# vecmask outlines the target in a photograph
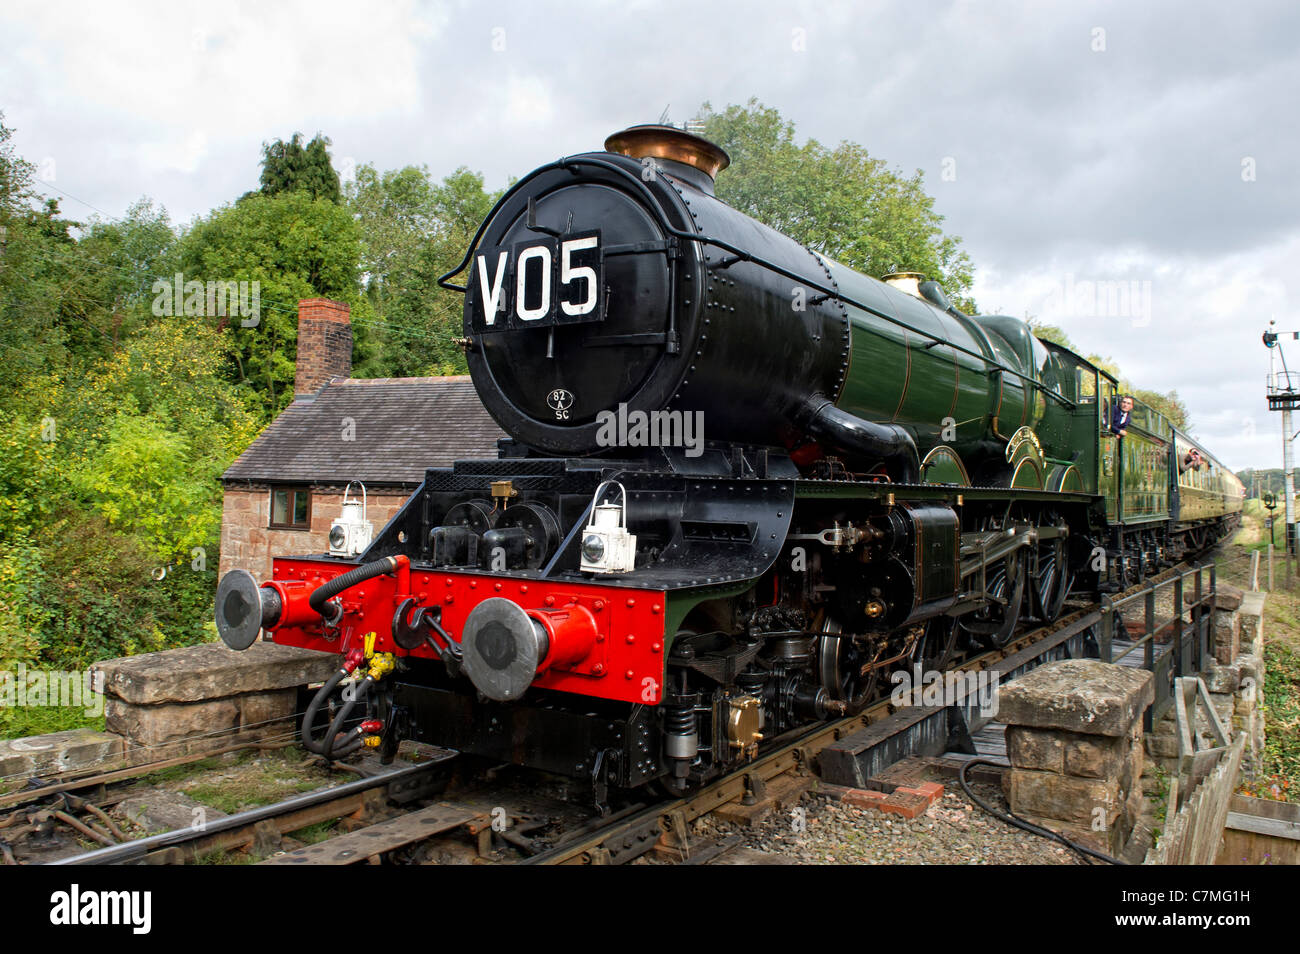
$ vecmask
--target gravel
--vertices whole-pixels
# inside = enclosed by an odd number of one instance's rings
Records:
[[[798,808],[803,809],[802,818],[793,810],[766,818],[758,827],[742,828],[706,817],[695,822],[692,843],[698,847],[736,832],[743,838],[738,847],[756,861],[755,851],[771,857],[770,862],[806,864],[1080,864],[1078,856],[1063,846],[1014,828],[978,809],[953,782],[927,812],[915,819],[844,805],[821,796],[805,794]],[[977,784],[972,787],[980,797],[1004,812],[1007,806],[999,788]],[[804,831],[796,830],[802,820]]]

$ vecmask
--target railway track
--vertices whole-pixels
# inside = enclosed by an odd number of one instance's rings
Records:
[[[751,763],[744,771],[727,776],[683,798],[649,806],[611,821],[592,833],[560,844],[550,851],[526,860],[524,864],[579,864],[624,863],[652,849],[662,834],[676,833],[679,838],[688,823],[767,784],[779,776],[794,771],[809,771],[817,755],[830,745],[855,732],[901,713],[899,732],[928,714],[925,707],[897,709],[885,698],[857,715],[791,734],[774,742],[774,747]],[[954,668],[958,672],[996,669],[1011,674],[1100,620],[1100,608],[1078,610],[1048,625],[1022,635],[1002,649],[983,653]]]
[[[437,839],[462,843],[459,860],[549,865],[626,863],[644,855],[665,839],[684,846],[688,824],[722,806],[762,791],[775,779],[789,773],[812,775],[820,753],[841,740],[873,725],[883,740],[917,730],[926,719],[941,716],[946,706],[894,706],[887,696],[856,715],[792,732],[774,740],[745,768],[681,798],[625,805],[606,817],[569,817],[567,829],[546,844],[527,836],[546,825],[547,818],[508,804],[491,785],[430,803],[436,780],[458,758],[450,751],[419,765],[406,765],[217,820],[199,829],[174,831],[108,846],[54,862],[61,865],[144,863],[182,864],[210,854],[276,843],[279,837],[314,824],[349,817],[353,829],[315,844],[273,854],[264,865],[331,865],[375,862],[396,852],[409,858],[417,846]],[[952,667],[955,672],[997,671],[1004,680],[1064,652],[1065,643],[1091,630],[1101,619],[1100,603],[1074,609],[1051,624],[1020,633],[1001,648],[971,656]],[[717,845],[694,854],[689,863],[702,863],[729,846]],[[4,796],[0,809],[20,798],[51,795],[54,789]],[[1184,568],[1176,567],[1139,584],[1144,587],[1171,577]],[[388,801],[423,806],[394,813],[385,806]],[[71,791],[84,782],[58,785],[59,792]],[[423,861],[437,856],[428,851]]]

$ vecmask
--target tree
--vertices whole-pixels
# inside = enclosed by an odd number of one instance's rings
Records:
[[[717,195],[733,206],[817,252],[878,278],[893,271],[916,271],[939,280],[957,306],[971,312],[975,306],[969,298],[973,267],[958,238],[942,233],[943,216],[934,211],[934,199],[925,192],[921,170],[909,177],[889,168],[883,160],[871,157],[863,146],[845,141],[832,149],[811,138],[801,145],[796,141],[795,126],[777,111],[752,99],[744,106],[731,105],[719,114],[706,102],[697,115],[704,136],[728,151],[732,164],[717,177]]]
[[[353,309],[354,363],[364,360],[369,346],[368,329],[374,313],[359,293],[360,246],[357,225],[345,208],[298,190],[272,195],[253,194],[198,221],[180,240],[179,265],[187,281],[258,282],[259,306],[257,318],[206,316],[198,319],[221,329],[231,344],[228,376],[251,392],[249,396],[263,419],[268,421],[292,400],[297,338],[297,303],[301,298],[324,297],[348,303]],[[167,321],[190,321],[195,319],[177,316]]]
[[[17,155],[11,141],[13,130],[5,126],[3,112],[0,110],[0,225],[6,224],[7,220],[26,211],[32,194],[31,184],[35,169],[34,165]]]
[[[72,263],[76,245],[69,231],[76,224],[61,218],[57,200],[47,200],[39,207],[33,205],[37,197],[32,188],[35,166],[17,155],[12,144],[12,130],[4,126],[0,113],[0,235],[0,391],[8,406],[28,402],[33,396],[24,384],[29,376],[41,375],[63,364],[68,358],[62,308],[64,300],[78,288]]]
[[[153,316],[152,280],[178,271],[180,250],[165,211],[142,199],[120,220],[79,226],[62,216],[56,201],[41,202],[32,189],[32,167],[10,147],[11,132],[0,124],[0,376],[0,670],[21,663],[79,669],[96,659],[210,639],[222,491],[217,477],[256,434],[261,421],[244,407],[237,387],[223,377],[231,338],[199,321]],[[80,717],[0,706],[0,732],[36,733],[74,727]],[[310,248],[317,231],[288,216],[280,223],[284,233],[260,233],[261,247],[245,249],[253,259],[271,258],[302,241]],[[305,255],[322,284],[355,285],[355,244],[348,266],[335,266],[331,254]],[[349,232],[352,223],[338,206],[319,201],[343,221],[326,221],[323,230]],[[259,201],[299,209],[314,201],[298,193]],[[189,249],[197,262],[220,251],[196,241]],[[173,566],[163,583],[154,581],[155,567]]]
[[[60,311],[70,350],[80,359],[105,357],[134,332],[154,321],[151,311],[153,282],[160,276],[172,276],[177,269],[177,239],[165,210],[157,207],[146,197],[130,205],[124,217],[116,221],[94,220],[86,227],[69,260],[71,280]]]
[[[337,204],[341,202],[341,191],[339,177],[332,165],[328,149],[332,141],[318,133],[304,148],[301,133],[295,133],[289,141],[277,140],[272,143],[264,143],[261,176],[261,194],[269,196],[292,191],[303,191],[313,198],[321,198]]]
[[[437,287],[436,279],[459,263],[477,228],[498,197],[485,192],[482,176],[461,167],[438,183],[431,178],[426,167],[409,166],[379,174],[372,165],[362,165],[346,190],[345,203],[360,227],[365,294],[378,315],[376,348],[370,361],[360,368],[362,373],[380,375],[420,375],[465,372],[464,354],[452,342],[461,335],[463,298]]]
[[[1048,341],[1059,345],[1077,353],[1078,350],[1066,332],[1058,326],[1045,324],[1031,318],[1028,322],[1030,329],[1034,336],[1043,341]]]
[[[1159,412],[1176,428],[1185,433],[1190,433],[1193,428],[1187,408],[1175,389],[1165,393],[1132,387],[1129,382],[1123,382],[1122,387],[1130,390],[1136,400]]]

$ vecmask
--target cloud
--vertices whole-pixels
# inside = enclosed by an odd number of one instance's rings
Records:
[[[961,236],[977,267],[976,300],[1013,314],[1040,314],[1052,290],[1073,282],[1149,282],[1149,318],[1073,313],[1057,320],[1083,349],[1112,356],[1135,383],[1184,396],[1201,437],[1232,466],[1277,464],[1276,422],[1263,408],[1264,353],[1258,336],[1272,313],[1288,331],[1297,291],[1291,263],[1300,249],[1300,125],[1288,120],[1300,79],[1300,6],[1273,0],[1231,16],[1209,1],[1089,4],[852,2],[754,0],[742,7],[671,0],[471,3],[397,2],[378,4],[41,4],[0,6],[0,103],[24,156],[54,159],[57,186],[115,216],[146,192],[183,222],[256,186],[261,142],[296,132],[329,134],[338,163],[425,164],[438,176],[464,165],[482,171],[493,188],[561,155],[598,148],[610,131],[667,114],[680,123],[707,100],[720,107],[758,97],[824,143],[852,140],[906,172],[920,168],[951,233]],[[940,178],[945,158],[952,161],[956,179]]]

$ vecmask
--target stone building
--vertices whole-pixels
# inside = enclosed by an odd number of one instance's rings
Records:
[[[496,457],[496,441],[505,435],[482,406],[468,376],[377,379],[351,379],[352,335],[348,305],[323,299],[300,301],[294,400],[223,474],[224,498],[219,574],[242,567],[259,579],[270,578],[272,556],[326,552],[329,527],[339,515],[346,484],[356,479],[365,483],[369,519],[377,533],[422,481],[426,468],[450,465],[455,459]]]

